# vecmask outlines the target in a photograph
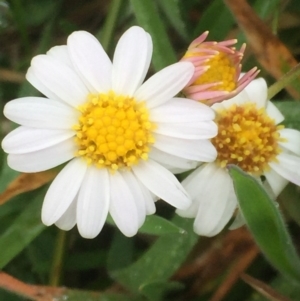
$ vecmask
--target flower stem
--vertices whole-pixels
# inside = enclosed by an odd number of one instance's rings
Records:
[[[60,283],[61,278],[62,274],[63,262],[64,257],[67,233],[66,231],[59,230],[57,234],[52,265],[49,278],[49,284],[52,286],[58,286]]]
[[[279,80],[269,87],[268,92],[268,99],[270,99],[278,93],[293,81],[300,76],[300,63],[293,68],[281,77]]]

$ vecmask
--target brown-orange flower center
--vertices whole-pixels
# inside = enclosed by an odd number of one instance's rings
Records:
[[[275,160],[277,155],[281,152],[278,142],[283,141],[278,130],[284,128],[281,125],[277,126],[272,118],[267,115],[264,108],[258,109],[255,103],[250,102],[242,105],[233,105],[226,109],[216,111],[216,121],[218,128],[218,135],[211,140],[218,152],[217,163],[220,167],[224,168],[228,164],[234,164],[239,166],[245,171],[255,175],[261,175],[263,171],[268,170],[268,163]]]

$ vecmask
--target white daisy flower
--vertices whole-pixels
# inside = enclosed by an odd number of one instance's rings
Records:
[[[215,114],[211,108],[188,99],[172,98],[188,83],[195,69],[191,63],[183,62],[169,66],[150,78],[143,84],[152,57],[152,43],[150,35],[139,27],[131,27],[119,40],[112,63],[100,44],[95,37],[84,31],[75,32],[68,37],[67,45],[54,47],[45,55],[39,55],[34,58],[27,73],[27,80],[48,98],[28,97],[16,99],[6,104],[4,111],[5,116],[21,126],[7,135],[2,143],[2,147],[8,154],[8,163],[10,167],[22,172],[37,172],[49,169],[69,161],[52,183],[45,197],[42,209],[42,222],[47,225],[56,224],[60,229],[69,230],[76,224],[81,235],[87,238],[93,238],[100,232],[109,212],[120,230],[127,236],[135,235],[147,216],[155,212],[154,200],[161,198],[176,208],[185,209],[190,205],[189,197],[175,177],[165,166],[175,170],[186,170],[195,166],[194,161],[213,161],[217,153],[208,139],[216,135],[217,127],[213,121]]]
[[[192,205],[186,210],[178,209],[177,213],[184,217],[195,218],[194,229],[197,234],[207,236],[213,236],[219,233],[229,221],[237,207],[237,200],[234,190],[232,181],[226,169],[227,164],[233,164],[237,165],[250,174],[260,180],[263,175],[265,179],[264,184],[269,187],[276,198],[289,181],[300,186],[300,132],[293,129],[286,129],[281,125],[277,125],[285,119],[278,109],[267,98],[267,86],[264,79],[260,78],[251,82],[243,91],[233,98],[211,106],[216,112],[216,122],[218,126],[218,135],[211,140],[218,152],[217,159],[213,162],[203,164],[190,174],[182,183],[192,199]],[[241,221],[239,215],[233,227],[237,227]]]

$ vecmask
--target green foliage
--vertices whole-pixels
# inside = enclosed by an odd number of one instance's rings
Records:
[[[164,13],[168,19],[170,23],[181,37],[188,43],[190,38],[189,28],[186,27],[188,27],[188,23],[186,21],[186,15],[182,12],[184,12],[184,6],[182,1],[178,0],[171,0],[169,1],[157,1],[158,5],[160,5]]]
[[[41,223],[40,214],[42,199],[45,193],[45,188],[37,193],[35,197],[31,200],[25,209],[16,217],[11,225],[4,230],[0,238],[0,247],[1,251],[0,264],[0,268],[2,268],[8,263],[17,255],[39,234],[45,229],[45,226]],[[22,230],[27,229],[24,231]]]
[[[193,33],[194,37],[198,36],[205,31],[209,30],[210,34],[209,36],[209,40],[221,40],[225,38],[227,33],[232,27],[234,24],[234,20],[229,10],[225,5],[223,1],[219,0],[213,0],[203,13]]]
[[[235,278],[240,263],[247,260],[246,251],[235,249],[237,232],[224,231],[215,238],[199,238],[193,231],[193,219],[179,218],[170,207],[157,202],[157,214],[149,216],[135,237],[129,238],[120,233],[109,216],[100,234],[94,240],[82,239],[76,228],[66,233],[63,239],[59,240],[59,232],[55,226],[46,228],[41,222],[41,208],[47,187],[41,187],[33,191],[17,195],[0,206],[0,269],[26,284],[48,286],[56,282],[63,291],[53,295],[53,300],[86,301],[171,301],[188,300],[199,301],[213,299],[220,291],[226,280]],[[22,79],[35,55],[46,53],[52,46],[65,44],[67,36],[75,30],[87,30],[98,38],[112,59],[116,43],[123,32],[133,25],[140,25],[151,35],[153,42],[152,66],[148,75],[178,61],[193,39],[208,29],[209,41],[238,38],[238,46],[247,41],[243,32],[236,22],[236,15],[232,14],[226,3],[234,1],[214,0],[210,1],[188,0],[114,0],[110,1],[84,0],[73,1],[29,0],[0,0],[0,96],[1,108],[11,99],[28,96],[41,96],[39,92],[26,81]],[[239,206],[255,241],[265,256],[250,263],[248,272],[293,300],[299,300],[300,264],[293,243],[299,250],[300,220],[300,196],[299,187],[289,184],[279,197],[280,211],[276,202],[270,198],[261,185],[235,167],[231,167],[230,171],[239,201]],[[282,1],[276,0],[251,0],[247,2],[285,44],[299,62],[300,37],[300,11],[299,0]],[[281,101],[274,102],[285,116],[284,127],[300,130],[300,101],[284,90],[286,82],[272,90]],[[267,300],[237,280],[234,286],[223,299],[232,301],[249,300]],[[19,174],[6,165],[6,155],[0,151],[0,192],[4,191]],[[0,273],[0,300],[13,301],[33,299],[19,291],[17,286],[7,292]],[[248,46],[242,66],[259,66],[257,59]],[[1,116],[1,138],[16,126]],[[290,85],[299,92],[299,79],[296,74]],[[271,85],[277,81],[269,75],[269,70],[261,70]],[[177,176],[181,181],[190,171]],[[13,77],[7,77],[3,71],[12,72]],[[290,68],[287,60],[286,71]]]
[[[131,3],[134,10],[135,15],[140,26],[141,26],[151,35],[153,42],[153,56],[152,60],[155,70],[157,71],[177,61],[176,56],[172,47],[170,43],[169,38],[167,34],[165,26],[160,17],[155,2],[151,0],[146,0],[142,1],[138,0],[131,0]]]
[[[229,172],[233,180],[235,191],[239,202],[239,206],[246,223],[256,242],[269,261],[284,275],[291,279],[296,283],[300,281],[300,260],[292,244],[292,241],[278,208],[278,204],[273,201],[258,181],[235,166],[229,166]]]
[[[286,120],[282,121],[286,128],[291,128],[295,129],[300,130],[300,117],[299,119],[300,113],[300,103],[294,101],[288,100],[284,101],[274,103],[284,116]]]
[[[157,291],[163,290],[164,283],[167,284],[166,282],[179,267],[185,259],[197,241],[197,235],[193,233],[192,226],[192,220],[186,220],[176,216],[172,221],[185,230],[185,232],[168,234],[161,236],[152,246],[147,252],[134,263],[126,268],[112,272],[112,276],[126,287],[134,292],[138,292],[140,290],[146,285],[152,285],[153,291],[156,297]],[[164,290],[168,290],[167,286]]]
[[[148,234],[153,235],[159,235],[175,233],[180,234],[184,234],[185,230],[179,227],[175,224],[163,218],[156,215],[151,215],[146,217],[146,219],[144,223],[139,230],[140,233]],[[115,224],[110,216],[107,218],[107,222],[111,224]]]

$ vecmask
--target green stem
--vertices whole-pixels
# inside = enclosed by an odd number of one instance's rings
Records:
[[[55,246],[54,255],[51,269],[49,279],[49,284],[52,286],[58,286],[60,283],[62,272],[65,247],[66,243],[67,232],[65,231],[59,230],[58,232],[56,241]]]
[[[281,77],[279,80],[269,87],[268,92],[268,99],[270,99],[273,97],[283,89],[300,76],[300,63],[293,68]]]
[[[101,44],[106,51],[107,51],[109,47],[112,40],[113,33],[117,23],[117,21],[122,3],[122,0],[112,0],[111,4],[105,23],[101,32],[101,35],[99,32],[96,36],[98,39],[100,35],[101,37]]]

